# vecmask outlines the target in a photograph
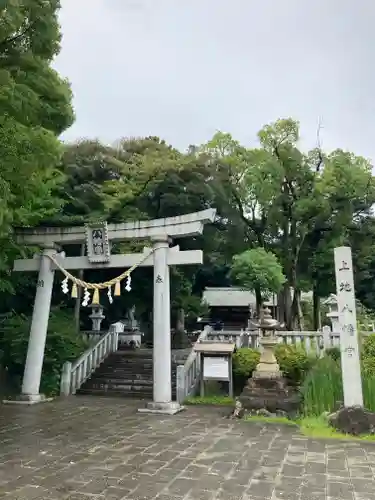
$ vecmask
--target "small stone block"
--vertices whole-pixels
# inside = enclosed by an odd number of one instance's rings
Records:
[[[54,398],[48,398],[44,395],[43,394],[35,395],[24,395],[22,394],[17,396],[13,399],[8,399],[2,400],[3,405],[4,404],[13,405],[32,405],[36,404],[49,402],[53,401]]]
[[[163,403],[149,402],[145,408],[139,408],[138,411],[140,413],[158,414],[165,415],[174,415],[186,409],[178,403],[174,402],[167,403]]]

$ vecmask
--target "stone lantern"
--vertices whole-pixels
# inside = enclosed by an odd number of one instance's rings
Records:
[[[326,315],[329,320],[331,321],[332,329],[333,332],[340,332],[339,317],[337,298],[338,297],[334,294],[330,294],[330,296],[324,301],[324,305],[326,305],[329,307],[329,311]]]
[[[252,373],[253,378],[262,378],[260,377],[275,378],[282,377],[282,373],[280,372],[278,363],[274,354],[274,349],[278,343],[278,339],[275,335],[275,331],[280,329],[280,323],[276,320],[272,318],[270,310],[266,307],[261,313],[260,321],[253,325],[261,331],[261,335],[259,339],[259,343],[263,349],[262,350],[259,363],[256,368],[256,371]]]
[[[104,308],[102,305],[98,304],[90,304],[89,308],[90,307],[92,308],[92,312],[89,317],[92,321],[92,331],[96,332],[100,332],[101,328],[101,323],[104,318],[105,320],[105,315],[103,314]]]
[[[289,386],[280,369],[275,356],[274,351],[278,343],[278,338],[274,333],[282,328],[279,322],[272,318],[269,308],[262,309],[260,321],[252,324],[262,332],[259,341],[262,350],[259,362],[244,388],[239,399],[243,408],[251,413],[258,414],[260,413],[272,416],[277,415],[286,415],[293,416],[297,414],[299,409],[300,398],[296,389]]]

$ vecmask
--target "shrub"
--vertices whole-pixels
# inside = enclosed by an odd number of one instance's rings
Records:
[[[59,392],[60,377],[63,364],[67,361],[73,361],[79,357],[87,347],[87,343],[80,336],[76,334],[72,316],[68,312],[57,309],[51,311],[49,322],[45,350],[43,369],[41,383],[41,392],[49,395],[53,395]],[[22,315],[13,314],[4,324],[4,329],[0,341],[0,348],[3,353],[2,363],[7,369],[10,376],[20,384],[23,375],[26,358],[28,344],[31,319]]]
[[[340,362],[341,358],[340,348],[338,347],[333,347],[325,350],[325,356],[328,356],[337,362]]]
[[[373,334],[366,337],[365,338],[362,345],[362,353],[364,358],[373,357],[375,357],[375,335]]]
[[[318,416],[327,411],[332,411],[335,409],[337,402],[343,400],[343,392],[342,385],[341,368],[339,363],[329,356],[325,356],[324,358],[317,360],[311,371],[307,375],[301,390],[303,398],[304,412],[307,415],[313,415]]]
[[[233,374],[234,388],[236,392],[241,392],[248,378],[249,378],[259,362],[260,354],[258,351],[250,348],[240,348],[234,353],[233,358]]]
[[[291,382],[296,385],[300,384],[308,371],[312,366],[317,358],[307,354],[306,350],[302,347],[294,344],[279,344],[276,348],[275,355],[281,370],[286,378]]]
[[[233,358],[233,372],[235,376],[243,377],[247,378],[251,376],[251,373],[255,370],[260,358],[260,353],[256,350],[249,348],[240,348],[234,353]]]
[[[375,376],[375,357],[364,357],[362,360],[361,366],[362,370],[362,375],[369,377],[371,377]]]

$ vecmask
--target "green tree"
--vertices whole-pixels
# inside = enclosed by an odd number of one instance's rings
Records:
[[[220,182],[227,195],[227,217],[245,227],[249,247],[261,247],[275,252],[281,263],[287,280],[278,300],[288,328],[301,327],[302,314],[300,300],[303,287],[315,288],[315,299],[327,288],[321,285],[326,279],[328,273],[321,273],[322,262],[327,261],[329,255],[333,263],[332,247],[347,239],[354,220],[366,218],[375,199],[374,181],[371,165],[365,159],[340,150],[325,155],[319,148],[304,154],[298,149],[299,125],[294,120],[286,119],[265,126],[259,133],[260,148],[246,149],[228,134],[217,133],[211,141],[201,149],[225,182]]]
[[[278,293],[286,280],[285,276],[283,275],[282,268],[276,256],[272,253],[261,248],[248,250],[238,255],[234,256],[230,274],[234,281],[245,289],[255,292],[256,299],[257,317],[260,318],[260,309],[264,300],[274,293]]]
[[[7,276],[8,260],[18,252],[9,236],[10,226],[25,225],[35,225],[61,208],[60,200],[52,196],[52,191],[62,178],[55,168],[62,153],[58,135],[71,125],[74,117],[71,105],[71,93],[69,85],[50,66],[52,59],[59,52],[60,33],[57,17],[60,2],[52,0],[29,0],[24,2],[12,1],[0,4],[0,155],[2,164],[0,174],[0,234],[2,249],[0,260],[0,268],[5,272],[1,284],[3,288],[10,284]]]
[[[356,297],[370,310],[375,311],[375,221],[374,217],[368,217],[355,223],[351,231],[349,239],[349,243],[352,248],[353,257],[354,273]]]

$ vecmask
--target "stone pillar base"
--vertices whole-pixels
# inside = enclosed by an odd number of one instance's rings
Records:
[[[12,399],[6,399],[2,401],[3,404],[24,405],[32,405],[40,403],[51,402],[55,398],[48,398],[44,395],[43,394],[33,395],[25,395],[21,394]]]
[[[184,410],[185,408],[176,402],[163,403],[149,402],[145,408],[139,408],[137,412],[144,413],[156,414],[167,415],[174,415],[179,412]]]
[[[249,379],[246,386],[245,386],[239,399],[244,409],[249,411],[266,410],[271,413],[276,414],[280,412],[284,413],[291,417],[296,415],[299,410],[300,400],[300,396],[297,390],[287,385],[286,379],[282,377],[276,372],[267,374],[254,372],[253,378]]]

